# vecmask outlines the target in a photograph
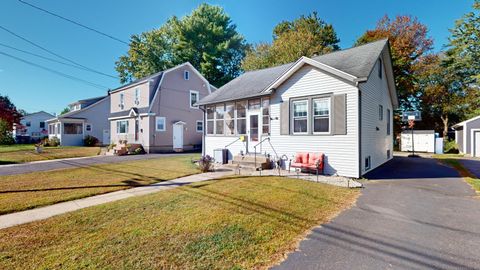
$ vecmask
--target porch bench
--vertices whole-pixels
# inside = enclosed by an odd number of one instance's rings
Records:
[[[306,152],[300,152],[296,154],[295,159],[293,163],[290,161],[290,167],[302,169],[309,171],[315,171],[318,179],[318,177],[319,173],[323,174],[324,172],[324,154],[322,153]]]

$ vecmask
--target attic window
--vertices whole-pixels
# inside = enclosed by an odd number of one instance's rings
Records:
[[[184,78],[185,80],[189,80],[189,71],[184,71]]]
[[[382,63],[381,59],[378,59],[378,75],[381,80],[382,78],[382,72],[383,70]]]

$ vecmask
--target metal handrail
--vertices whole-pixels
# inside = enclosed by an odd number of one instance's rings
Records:
[[[278,157],[279,158],[277,153],[272,144],[271,145],[270,137],[267,137],[263,139],[258,143],[254,146],[254,156],[255,168],[257,167],[256,164],[257,166],[257,161],[256,156],[257,152],[256,150],[257,146],[261,145],[264,141],[268,141],[271,148],[275,154],[275,155],[278,161]]]
[[[238,138],[232,142],[228,144],[225,146],[224,145],[224,149],[225,149],[229,146],[233,144],[241,139],[241,137]]]

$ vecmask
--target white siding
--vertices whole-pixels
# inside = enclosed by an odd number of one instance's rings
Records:
[[[322,152],[326,155],[325,174],[336,174],[351,177],[359,177],[358,134],[358,89],[351,84],[331,76],[317,69],[310,66],[305,66],[298,71],[282,85],[278,88],[271,98],[271,118],[277,120],[271,120],[271,142],[279,155],[286,155],[290,158],[298,152]],[[340,94],[346,94],[347,122],[347,135],[280,135],[280,104],[283,99],[286,103],[289,98],[322,94],[329,94],[327,93]],[[235,137],[228,137],[206,136],[205,141],[205,153],[211,155],[214,149],[223,147],[237,138]],[[245,148],[241,142],[238,142],[228,148],[234,156],[241,150],[245,151]],[[265,145],[262,150],[273,155],[273,151],[271,151],[269,146]]]
[[[362,175],[368,171],[370,171],[389,160],[387,157],[387,150],[390,150],[390,159],[393,155],[393,114],[392,103],[387,84],[385,69],[382,71],[383,76],[381,80],[378,75],[378,65],[375,65],[367,81],[359,85],[361,92],[361,165]],[[386,112],[388,108],[390,111],[390,135],[387,136],[387,119]],[[365,157],[371,156],[371,166],[369,170],[365,170]],[[379,120],[379,105],[383,105],[383,121]]]

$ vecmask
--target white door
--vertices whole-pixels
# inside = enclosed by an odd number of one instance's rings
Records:
[[[474,151],[473,156],[478,157],[480,157],[480,132],[478,131],[476,132],[474,132],[474,142],[473,140],[474,146]]]
[[[253,153],[255,151],[254,146],[258,144],[260,140],[261,136],[261,125],[260,121],[261,121],[259,112],[249,112],[248,115],[247,120],[247,124],[248,144],[249,152]],[[260,151],[257,146],[256,152]]]
[[[176,149],[183,149],[183,125],[181,124],[174,124],[173,127],[173,148]]]
[[[110,130],[106,129],[104,130],[103,131],[103,143],[104,145],[109,144],[110,144]]]

